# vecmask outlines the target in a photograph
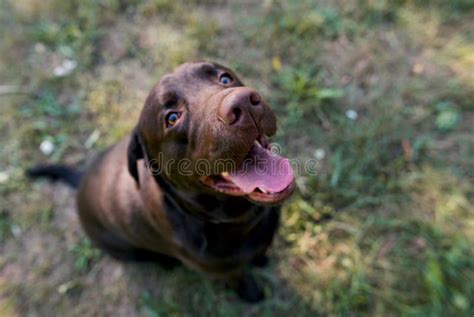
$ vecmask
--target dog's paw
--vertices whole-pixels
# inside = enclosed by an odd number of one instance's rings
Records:
[[[264,292],[255,280],[250,274],[246,274],[239,282],[237,289],[237,292],[240,298],[245,301],[251,303],[256,303],[262,301],[265,297]]]

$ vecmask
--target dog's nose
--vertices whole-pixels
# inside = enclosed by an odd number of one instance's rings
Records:
[[[240,127],[246,127],[252,125],[257,124],[262,114],[261,94],[250,88],[244,87],[235,88],[235,91],[226,96],[218,108],[218,115],[226,124]]]

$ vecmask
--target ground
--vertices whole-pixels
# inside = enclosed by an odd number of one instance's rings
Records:
[[[471,0],[440,1],[217,1],[129,0],[77,1],[0,0],[0,143],[0,316],[438,316],[473,316],[474,310],[474,8]],[[257,270],[258,279],[265,285],[266,300],[257,306],[241,303],[236,295],[203,276],[183,268],[167,271],[153,265],[116,262],[94,248],[82,232],[76,215],[73,190],[63,185],[28,181],[23,170],[37,163],[64,163],[84,167],[89,159],[132,129],[148,91],[160,76],[186,60],[211,59],[235,69],[244,82],[257,88],[265,96],[278,116],[279,132],[273,141],[281,145],[284,154],[300,161],[317,159],[316,173],[297,173],[298,192],[284,205],[282,226],[271,252],[270,267]]]

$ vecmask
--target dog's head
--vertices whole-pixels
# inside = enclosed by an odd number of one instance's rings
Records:
[[[288,160],[270,152],[268,138],[276,133],[276,119],[274,114],[258,92],[244,85],[230,69],[212,62],[195,62],[181,65],[174,72],[163,77],[151,91],[146,101],[138,124],[134,131],[129,147],[129,170],[138,183],[136,160],[144,157],[151,170],[177,189],[189,191],[207,192],[220,195],[244,196],[252,201],[263,204],[276,204],[288,197],[293,192],[294,180]]]

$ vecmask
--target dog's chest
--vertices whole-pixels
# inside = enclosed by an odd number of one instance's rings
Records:
[[[252,257],[267,247],[271,242],[278,226],[279,220],[279,207],[259,207],[261,209],[256,217],[243,224],[212,223],[202,221],[179,211],[170,210],[168,213],[172,225],[175,230],[176,237],[179,242],[186,252],[200,260],[228,261],[229,260],[244,260]]]

